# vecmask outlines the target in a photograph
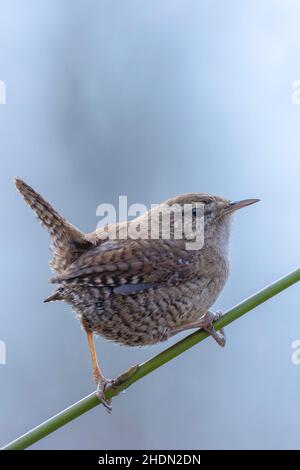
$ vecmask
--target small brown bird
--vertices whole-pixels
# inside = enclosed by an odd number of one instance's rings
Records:
[[[212,324],[220,315],[215,315],[209,310],[221,291],[227,279],[229,271],[228,248],[231,217],[235,211],[259,201],[255,199],[232,202],[224,198],[202,193],[194,193],[177,196],[130,222],[126,222],[101,228],[92,233],[85,234],[72,225],[35,191],[21,179],[15,178],[17,188],[49,233],[52,241],[52,258],[51,265],[56,275],[50,282],[60,284],[58,288],[45,302],[63,300],[72,305],[88,337],[99,399],[110,409],[112,405],[105,400],[105,387],[110,381],[104,377],[98,362],[94,341],[94,333],[118,343],[130,346],[140,346],[153,344],[166,340],[179,332],[194,328],[203,328],[222,346],[226,344],[223,330],[217,333]],[[182,230],[182,238],[175,238],[175,221],[170,218],[170,237],[165,239],[160,226],[157,239],[151,238],[151,223],[149,218],[168,207],[178,207],[188,228],[194,228],[200,204],[203,210],[204,230],[203,246],[199,249],[187,249],[187,242],[191,241]],[[132,223],[141,230],[139,239],[128,235]],[[106,239],[110,229],[115,229],[116,239]],[[192,210],[186,214],[183,208],[191,204]]]

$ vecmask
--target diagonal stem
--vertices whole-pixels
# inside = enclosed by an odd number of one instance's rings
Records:
[[[186,337],[147,361],[139,365],[132,367],[116,379],[114,388],[109,387],[106,392],[106,398],[108,399],[119,394],[122,390],[126,389],[134,383],[184,352],[209,336],[204,330],[199,330],[194,333]],[[100,404],[94,392],[39,425],[20,437],[3,447],[2,450],[20,450],[26,448]],[[249,297],[237,305],[226,312],[214,325],[216,330],[221,329],[256,307],[300,280],[300,268],[299,268],[271,284],[255,294]]]

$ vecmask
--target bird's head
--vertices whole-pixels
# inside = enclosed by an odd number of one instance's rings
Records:
[[[198,227],[202,227],[204,234],[203,242],[208,241],[222,242],[227,243],[229,237],[231,216],[238,210],[253,204],[259,201],[259,199],[248,199],[237,201],[232,201],[222,197],[204,193],[190,193],[177,196],[166,201],[168,206],[181,208],[187,233],[194,232],[197,228],[197,218],[199,222]]]

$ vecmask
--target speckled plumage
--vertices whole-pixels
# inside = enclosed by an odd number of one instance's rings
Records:
[[[165,202],[168,206],[200,203],[204,204],[204,246],[199,250],[186,250],[186,239],[164,239],[160,230],[158,239],[130,239],[102,240],[105,227],[89,234],[84,234],[68,222],[57,212],[37,193],[20,179],[16,179],[16,185],[28,204],[35,212],[43,225],[49,232],[51,238],[53,255],[51,265],[55,273],[52,282],[58,284],[56,292],[45,301],[63,300],[72,305],[84,328],[89,333],[95,333],[115,342],[131,346],[142,346],[163,341],[180,331],[188,328],[207,314],[224,286],[229,273],[228,248],[231,214],[237,208],[228,199],[201,193],[194,193],[178,196]],[[119,234],[128,227],[128,223],[121,223],[116,227]],[[134,220],[142,224],[149,217],[148,213]],[[242,201],[245,206],[256,201],[254,200]],[[193,216],[189,222],[194,226]],[[99,381],[99,372],[95,371]]]

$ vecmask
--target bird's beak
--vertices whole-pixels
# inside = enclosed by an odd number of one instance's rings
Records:
[[[259,199],[246,199],[244,200],[231,202],[228,206],[223,209],[222,214],[223,215],[232,213],[240,209],[256,203],[260,201]]]

